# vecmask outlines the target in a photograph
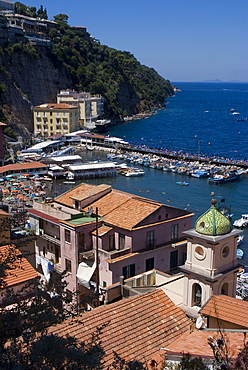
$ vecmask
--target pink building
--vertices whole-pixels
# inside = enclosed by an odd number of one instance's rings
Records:
[[[191,228],[193,214],[187,211],[165,205],[158,202],[113,189],[108,185],[97,185],[82,184],[56,198],[54,202],[49,204],[35,203],[33,209],[29,211],[31,226],[38,236],[36,242],[36,254],[43,264],[54,263],[54,270],[60,272],[67,269],[68,290],[72,292],[79,291],[85,295],[85,289],[93,285],[96,280],[96,247],[98,248],[99,276],[99,284],[102,289],[119,281],[120,277],[128,278],[143,272],[155,269],[172,274],[178,272],[178,266],[184,264],[186,257],[186,248],[187,242],[182,232]]]

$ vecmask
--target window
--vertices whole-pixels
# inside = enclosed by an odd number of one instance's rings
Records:
[[[147,232],[146,241],[146,247],[148,248],[152,248],[154,245],[154,230],[149,231]]]
[[[170,254],[170,271],[171,271],[175,270],[178,266],[178,250],[174,250],[176,251],[172,251]]]
[[[153,269],[154,267],[154,257],[151,258],[147,259],[146,260],[146,271],[149,271]]]
[[[123,234],[119,234],[119,248],[120,250],[125,248],[125,235]]]
[[[228,284],[226,281],[222,286],[221,291],[221,295],[228,295]]]
[[[70,231],[65,229],[65,240],[66,242],[71,243],[71,235]]]
[[[174,240],[178,238],[178,224],[174,224],[176,225],[172,225],[171,230],[171,240]]]
[[[71,261],[67,259],[65,259],[65,268],[67,272],[72,272],[71,265]]]
[[[122,272],[123,277],[124,275],[124,279],[125,279],[135,276],[135,264],[133,264],[123,267]]]
[[[114,250],[115,248],[115,238],[114,234],[112,235],[110,235],[109,238],[109,250]]]

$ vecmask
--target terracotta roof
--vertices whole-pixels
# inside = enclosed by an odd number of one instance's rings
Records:
[[[100,216],[104,216],[120,206],[127,201],[132,198],[132,194],[130,194],[113,189],[112,190],[112,191],[101,198],[92,203],[91,205],[95,210],[97,206],[98,208],[98,212]],[[88,208],[87,206],[84,210],[85,210],[89,209]]]
[[[79,108],[76,106],[64,103],[48,103],[46,104],[42,104],[34,107],[34,109],[68,109]]]
[[[201,310],[201,313],[204,315],[213,317],[234,324],[244,327],[248,328],[248,314],[247,316],[248,308],[248,302],[243,300],[238,299],[224,295],[220,295],[218,296],[212,296],[209,300]]]
[[[161,207],[161,204],[154,203],[139,199],[132,198],[108,214],[104,218],[104,222],[113,225],[126,229],[130,230],[147,217],[155,211]]]
[[[107,259],[105,260],[109,263],[115,263],[120,261],[134,256],[138,254],[138,252],[133,252],[135,253],[128,253],[118,257],[111,259]]]
[[[12,164],[0,167],[0,173],[3,173],[8,171],[19,170],[23,170],[37,168],[47,167],[48,166],[40,162],[27,162],[29,163],[24,163]]]
[[[192,332],[189,330],[167,346],[166,345],[165,357],[170,355],[173,356],[181,355],[184,353],[190,353],[192,356],[197,357],[213,358],[213,353],[207,339],[211,337],[215,339],[222,338],[219,332],[197,330]],[[231,358],[235,358],[239,351],[242,347],[244,343],[244,334],[239,332],[226,332],[221,334],[226,338],[226,342],[229,347],[229,351]]]
[[[101,184],[99,185],[94,187],[89,190],[72,195],[71,198],[75,200],[82,201],[107,190],[111,190],[111,186],[109,185]]]
[[[92,191],[95,187],[95,185],[85,184],[87,183],[83,183],[78,186],[64,193],[56,198],[55,201],[61,204],[71,207],[73,206],[73,201],[72,197],[76,196],[79,194],[83,193],[83,192],[91,189]]]
[[[11,215],[3,210],[1,208],[0,210],[0,215],[2,215],[7,217],[11,217]]]
[[[52,222],[53,223],[58,224],[60,223],[60,219],[54,217],[47,214],[34,209],[30,209],[28,212],[33,215],[38,216],[38,217]]]
[[[102,325],[107,324],[103,329],[101,337],[102,346],[106,354],[104,367],[107,368],[113,360],[113,353],[114,351],[123,358],[127,360],[136,360],[146,362],[162,347],[169,345],[174,339],[182,335],[190,325],[190,321],[186,316],[182,309],[176,306],[163,291],[160,289],[148,293],[125,299],[109,305],[104,305],[82,315],[82,323],[69,320],[54,327],[50,328],[49,332],[61,336],[71,335],[81,341],[89,341],[96,329]]]
[[[26,258],[22,257],[21,258],[17,258],[17,260],[12,264],[13,269],[9,270],[8,271],[6,279],[5,277],[5,283],[6,281],[8,287],[26,282],[37,277],[39,275],[36,271],[27,260]],[[7,245],[0,247],[0,260],[1,262],[7,259],[8,253],[14,253],[17,255],[21,255],[21,253],[17,248],[13,249],[13,246]]]
[[[109,226],[102,225],[102,226],[98,228],[98,236],[102,236],[109,232],[110,231],[114,229],[111,227],[107,227]],[[92,235],[96,235],[96,230],[91,233]]]

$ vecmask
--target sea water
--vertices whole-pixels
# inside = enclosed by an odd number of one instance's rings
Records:
[[[248,84],[224,83],[174,83],[182,91],[176,92],[175,96],[167,99],[166,108],[159,111],[154,115],[146,119],[137,120],[120,125],[109,127],[108,135],[120,137],[135,145],[144,145],[158,149],[181,150],[186,153],[201,154],[208,156],[225,157],[243,159],[248,159],[248,104]],[[145,172],[144,177],[125,177],[118,174],[116,178],[97,179],[84,181],[93,184],[106,183],[117,189],[152,199],[168,205],[185,209],[194,213],[194,220],[210,207],[211,193],[214,192],[218,202],[225,199],[224,203],[234,215],[233,220],[240,218],[242,213],[248,213],[248,175],[242,175],[239,180],[222,184],[217,186],[210,184],[206,178],[199,179],[188,176],[170,172],[165,172],[154,169],[141,167]],[[83,160],[106,159],[106,153],[94,151],[89,153],[83,153]],[[248,265],[248,230],[244,230],[245,237],[242,247],[245,253],[243,261]],[[74,185],[65,184],[61,181],[55,185],[58,193],[68,190]],[[175,183],[182,180],[188,181],[189,186],[179,186]],[[237,115],[231,114],[231,108],[241,114]],[[237,119],[244,119],[244,121],[237,121]]]

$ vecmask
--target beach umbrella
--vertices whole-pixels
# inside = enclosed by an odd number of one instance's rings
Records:
[[[11,189],[11,192],[14,193],[18,193],[18,190],[16,189]]]
[[[29,174],[25,174],[22,176],[28,177],[31,175]]]
[[[0,182],[4,182],[6,180],[4,178],[0,178]]]
[[[3,193],[8,193],[10,191],[7,189],[2,190]]]

